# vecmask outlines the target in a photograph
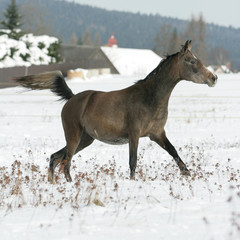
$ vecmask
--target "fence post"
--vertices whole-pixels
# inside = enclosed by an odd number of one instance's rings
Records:
[[[25,76],[28,75],[28,66],[25,66]]]

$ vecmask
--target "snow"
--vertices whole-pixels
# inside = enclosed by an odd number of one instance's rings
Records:
[[[49,64],[53,60],[48,54],[48,50],[49,46],[53,43],[58,42],[57,38],[45,35],[39,36],[35,36],[32,34],[26,34],[21,37],[18,41],[13,39],[8,38],[7,34],[3,34],[5,35],[0,35],[0,68],[12,67],[17,66],[27,66],[34,65]],[[23,55],[29,54],[30,58],[26,61],[21,57],[21,53]],[[11,58],[11,49],[15,48],[17,50]],[[39,44],[43,44],[41,48],[39,48]]]
[[[120,74],[129,76],[141,74],[144,75],[148,74],[151,71],[160,63],[161,59],[160,57],[151,50],[145,49],[133,49],[125,48],[105,47],[101,47],[101,48],[104,53],[109,59],[118,71]]]
[[[227,66],[225,65],[221,65],[221,69],[222,69],[224,73],[230,73],[231,72]]]
[[[1,239],[25,239],[59,239],[105,239],[168,239],[196,239],[240,239],[240,139],[239,135],[240,103],[240,74],[219,75],[217,86],[213,88],[188,82],[180,82],[171,95],[169,106],[169,116],[166,128],[167,135],[192,173],[192,178],[182,177],[172,158],[162,149],[146,138],[140,140],[136,181],[129,180],[128,153],[128,145],[112,146],[96,141],[90,146],[74,156],[71,171],[73,183],[66,183],[62,173],[57,171],[57,183],[52,185],[47,182],[47,170],[50,155],[65,145],[64,136],[61,124],[60,113],[64,103],[59,101],[50,91],[27,91],[19,87],[0,90],[0,182],[1,186],[0,197],[0,225]],[[96,77],[86,81],[76,79],[67,83],[75,93],[89,89],[109,91],[126,87],[139,79],[129,76],[110,75]]]

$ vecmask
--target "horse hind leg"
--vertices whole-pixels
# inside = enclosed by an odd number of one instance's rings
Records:
[[[61,168],[62,168],[67,182],[72,182],[72,179],[70,173],[71,160],[73,155],[72,153],[68,152],[65,159],[61,162]]]
[[[80,151],[92,144],[92,143],[94,140],[94,138],[93,138],[84,131],[81,137],[80,142],[75,152],[76,155],[79,151]]]
[[[54,171],[56,167],[60,164],[60,170],[63,170],[65,177],[68,182],[72,181],[70,173],[71,160],[73,155],[74,155],[80,141],[80,137],[82,133],[82,129],[75,126],[70,123],[67,128],[66,123],[64,128],[66,141],[67,143],[66,147],[63,148],[57,152],[51,155],[51,158],[49,168],[49,173],[48,178],[49,182],[53,183],[54,181]]]
[[[71,181],[70,169],[71,163],[71,159],[73,155],[66,149],[68,149],[67,146],[57,152],[51,155],[51,157],[49,169],[48,181],[52,183],[54,182],[54,172],[56,167],[60,164],[61,164],[61,167],[65,175],[65,177],[67,181]],[[94,140],[93,138],[84,131],[81,136],[80,141],[74,153],[75,154],[82,150],[91,144]]]
[[[66,155],[66,151],[67,153],[66,147],[63,148],[57,152],[51,155],[50,160],[49,168],[48,181],[52,183],[54,182],[54,173],[55,169],[61,162],[65,157]]]
[[[77,147],[76,149],[75,147],[75,151],[70,152],[69,150],[67,153],[67,154],[66,158],[62,161],[64,174],[67,181],[71,182],[72,180],[70,173],[70,169],[72,156],[85,148],[91,144],[95,140],[85,132],[83,132],[79,143]],[[75,152],[74,153],[74,154],[71,153]]]
[[[69,141],[67,141],[66,152],[65,158],[61,161],[61,169],[63,169],[64,174],[67,181],[69,182],[73,181],[72,180],[70,173],[70,169],[71,163],[72,158],[76,151],[80,141],[80,138],[73,138]]]
[[[54,183],[54,172],[56,167],[60,164],[60,169],[64,172],[66,180],[69,182],[71,182],[72,181],[70,173],[70,168],[71,164],[72,154],[67,150],[67,146],[57,152],[51,155],[49,167],[48,178],[48,180],[50,183]]]

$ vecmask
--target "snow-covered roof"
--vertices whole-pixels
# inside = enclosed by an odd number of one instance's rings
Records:
[[[161,57],[160,57],[151,50],[145,49],[135,49],[121,48],[101,47],[101,49],[121,75],[145,75],[149,73],[158,65],[161,60]]]

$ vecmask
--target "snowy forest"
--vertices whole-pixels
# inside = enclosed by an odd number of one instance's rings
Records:
[[[189,21],[157,15],[135,14],[126,12],[112,11],[108,11],[103,9],[77,4],[73,2],[60,1],[36,0],[18,0],[19,11],[23,17],[22,22],[22,29],[27,32],[31,32],[35,34],[47,34],[58,37],[64,43],[92,44],[96,45],[105,44],[110,35],[114,32],[114,34],[118,40],[119,47],[152,49],[161,55],[170,54],[173,49],[177,49],[178,43],[186,40],[186,38],[194,40],[194,49],[207,64],[212,64],[219,65],[223,64],[230,65],[232,70],[239,70],[240,64],[239,55],[240,29],[236,29],[230,26],[226,27],[220,26],[205,22],[203,15],[195,16],[189,16]],[[0,2],[0,9],[5,9],[10,1],[4,0]],[[0,19],[3,19],[3,12],[0,12]]]

